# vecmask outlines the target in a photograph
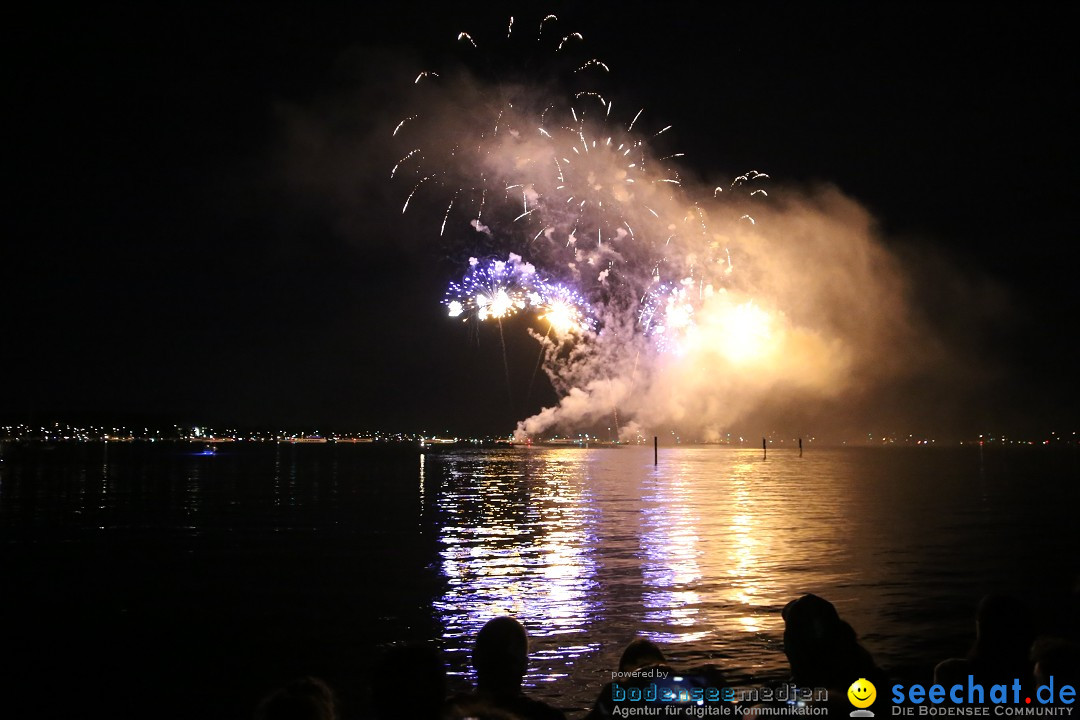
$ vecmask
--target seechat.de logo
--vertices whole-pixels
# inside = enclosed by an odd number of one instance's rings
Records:
[[[935,684],[928,687],[918,684],[907,686],[900,684],[892,685],[892,715],[909,716],[1048,716],[1071,715],[1076,699],[1076,688],[1072,685],[1055,680],[1054,676],[1050,676],[1047,683],[1039,686],[1033,694],[1026,690],[1019,678],[1013,678],[1011,683],[994,684],[986,687],[969,674],[966,683],[957,683],[950,686]]]

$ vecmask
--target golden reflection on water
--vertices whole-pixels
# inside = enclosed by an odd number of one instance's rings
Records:
[[[732,544],[728,565],[730,569],[732,596],[730,600],[737,606],[749,610],[758,603],[761,592],[755,572],[759,564],[761,553],[759,546],[767,542],[767,537],[759,538],[755,522],[750,486],[750,474],[753,470],[753,464],[744,461],[734,464],[731,473],[731,503],[734,514],[731,519]],[[758,633],[764,627],[758,612],[750,611],[736,618],[738,622],[746,632]],[[763,552],[769,552],[767,546]]]
[[[569,450],[565,455],[549,454],[539,464],[489,455],[452,460],[444,470],[446,479],[437,499],[437,508],[443,521],[439,530],[441,566],[447,590],[435,605],[444,623],[444,638],[449,652],[467,653],[472,636],[492,617],[510,614],[524,623],[534,639],[584,631],[595,612],[595,562],[592,552],[591,515],[579,455]],[[560,661],[589,648],[572,643],[554,656]],[[549,680],[566,674],[555,670],[534,674],[533,680]],[[543,658],[550,644],[542,644],[532,656]]]
[[[425,478],[425,453],[419,454],[419,486],[418,490],[419,502],[418,525],[422,526],[424,515],[426,491]]]
[[[787,457],[779,452],[764,461],[756,449],[679,448],[666,451],[654,467],[651,452],[624,447],[616,450],[538,449],[445,457],[437,498],[441,566],[447,588],[436,604],[447,652],[459,654],[457,673],[464,674],[472,637],[488,619],[507,613],[521,619],[534,639],[533,668],[527,681],[534,684],[596,665],[613,668],[625,642],[637,635],[651,638],[677,657],[693,660],[739,656],[738,671],[748,674],[781,673],[785,663],[779,647],[782,606],[801,593],[846,586],[858,571],[852,564],[850,471],[834,456]],[[433,482],[433,466],[429,460],[427,482]]]
[[[697,561],[703,551],[699,546],[696,528],[699,522],[692,490],[682,476],[656,478],[648,492],[642,497],[643,529],[641,543],[643,558],[642,574],[644,589],[642,600],[645,608],[644,622],[653,628],[672,628],[650,630],[647,635],[656,642],[677,642],[699,640],[708,635],[708,630],[696,629],[701,597],[695,588],[702,576]]]

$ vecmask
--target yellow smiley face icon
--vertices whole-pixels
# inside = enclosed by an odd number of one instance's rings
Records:
[[[862,709],[868,707],[873,704],[876,698],[876,689],[874,685],[864,678],[860,678],[853,683],[849,688],[847,694],[849,700],[854,707]]]

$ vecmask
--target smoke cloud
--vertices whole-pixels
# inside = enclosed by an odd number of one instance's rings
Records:
[[[659,352],[636,327],[633,316],[605,317],[604,332],[564,360],[553,354],[545,367],[556,387],[566,394],[561,402],[519,423],[519,437],[590,426],[617,416],[622,418],[621,435],[624,440],[673,428],[687,436],[713,441],[773,396],[783,395],[809,402],[864,394],[876,385],[924,371],[934,364],[941,350],[913,325],[903,267],[875,235],[873,220],[861,206],[832,187],[809,194],[776,193],[785,199],[757,211],[754,225],[737,224],[730,240],[737,260],[727,286],[705,293],[695,308],[693,331],[678,352]]]

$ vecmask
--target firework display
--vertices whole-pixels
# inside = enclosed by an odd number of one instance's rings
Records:
[[[466,31],[457,36],[468,67],[428,70],[415,75],[415,90],[423,99],[392,130],[402,154],[389,175],[401,193],[403,214],[419,204],[438,213],[437,232],[451,252],[469,262],[461,280],[450,284],[443,301],[449,316],[468,322],[498,322],[520,313],[534,318],[547,328],[530,334],[541,343],[542,367],[564,401],[519,425],[519,435],[598,422],[614,415],[622,437],[632,437],[644,423],[679,423],[692,416],[722,420],[739,412],[733,399],[782,382],[818,389],[838,387],[854,360],[838,333],[877,333],[877,320],[858,325],[824,312],[814,319],[821,327],[797,327],[784,312],[816,296],[837,295],[837,284],[799,276],[797,266],[814,255],[796,257],[763,236],[757,218],[769,209],[764,173],[751,170],[718,187],[691,180],[676,165],[685,154],[668,144],[671,129],[646,108],[622,105],[604,86],[613,68],[586,54],[583,34],[560,30],[558,18],[548,15],[537,25],[512,21],[496,44],[546,58],[522,74],[509,62],[496,63],[495,73],[477,71],[467,64],[484,55],[485,40]],[[793,234],[847,234],[848,217],[835,225],[827,213],[790,226]],[[854,264],[876,252],[865,235],[848,234]],[[562,71],[549,78],[534,68],[548,65]],[[751,366],[757,371],[751,380],[737,374]],[[782,286],[774,280],[781,274],[797,280]],[[855,267],[853,278],[872,269]]]

